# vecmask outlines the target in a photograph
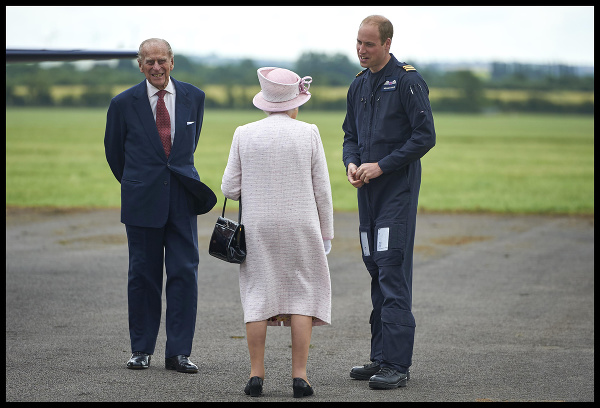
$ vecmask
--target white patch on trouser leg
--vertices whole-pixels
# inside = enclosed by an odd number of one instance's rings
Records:
[[[368,236],[367,232],[361,232],[360,236],[363,253],[364,256],[370,256],[368,237]]]
[[[384,227],[386,228],[380,228],[378,229],[377,240],[377,251],[387,251],[388,249],[389,237],[389,227]]]

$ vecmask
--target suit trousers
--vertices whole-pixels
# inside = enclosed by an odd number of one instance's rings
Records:
[[[193,213],[189,194],[175,175],[171,174],[169,190],[169,214],[165,225],[160,228],[154,228],[126,225],[129,251],[128,296],[129,328],[132,352],[137,351],[153,354],[155,347],[161,319],[163,279],[163,262],[166,270],[166,340],[165,358],[180,355],[190,356],[195,328],[198,290],[198,266],[199,260],[197,230],[197,215]]]

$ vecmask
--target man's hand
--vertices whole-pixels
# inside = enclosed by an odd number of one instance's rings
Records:
[[[361,181],[368,184],[370,180],[379,177],[383,172],[379,167],[378,163],[364,163],[359,167],[358,167],[353,178]]]
[[[356,177],[357,170],[357,166],[353,163],[349,163],[347,171],[347,177],[349,182],[356,188],[360,188],[364,184],[363,181]]]

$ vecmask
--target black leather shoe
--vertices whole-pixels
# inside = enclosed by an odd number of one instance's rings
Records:
[[[165,360],[165,368],[169,370],[175,370],[179,372],[186,373],[198,373],[198,367],[189,360],[188,356],[182,355],[178,355],[173,357],[167,358]]]
[[[262,393],[263,383],[263,379],[257,376],[255,376],[250,378],[244,390],[244,391],[246,395],[250,395],[252,397],[257,397],[261,395]]]
[[[400,387],[406,387],[408,378],[408,373],[402,373],[398,371],[388,367],[383,367],[379,372],[372,376],[369,380],[369,387],[376,389],[392,389]]]
[[[300,378],[293,378],[293,397],[295,398],[299,398],[307,396],[313,395],[314,392],[312,388],[304,379]]]
[[[380,364],[377,360],[373,362],[369,363],[362,366],[356,366],[352,368],[350,373],[350,377],[359,380],[368,380],[380,370]]]
[[[127,368],[132,369],[142,369],[149,368],[151,357],[151,355],[141,352],[133,352],[130,358],[126,364]]]

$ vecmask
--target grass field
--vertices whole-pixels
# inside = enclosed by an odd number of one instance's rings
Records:
[[[507,115],[466,115],[436,114],[437,145],[422,159],[423,174],[419,206],[421,210],[436,211],[572,214],[594,214],[594,116]],[[106,109],[6,108],[6,204],[20,206],[95,207],[118,207],[120,203],[120,189],[105,160],[103,143]],[[196,166],[203,181],[213,189],[219,198],[218,206],[223,204],[220,184],[234,130],[239,125],[264,118],[262,111],[210,111],[206,112],[198,149],[195,155]],[[343,135],[341,128],[344,112],[301,112],[297,119],[317,124],[322,137],[328,162],[335,210],[356,211],[356,191],[347,181],[341,159]]]
[[[594,92],[586,91],[559,91],[555,90],[541,91],[534,91],[503,89],[499,90],[493,89],[487,89],[484,94],[488,98],[501,100],[505,102],[516,102],[525,101],[534,96],[538,98],[561,104],[579,104],[587,102],[594,103]],[[329,101],[336,100],[346,100],[348,86],[320,86],[311,91],[316,98]],[[89,88],[85,85],[55,85],[50,87],[50,93],[53,99],[59,101],[66,96],[79,97]],[[430,92],[430,98],[433,102],[440,98],[455,98],[460,96],[461,90],[453,88],[441,88],[431,87]],[[223,103],[227,98],[227,87],[223,85],[207,85],[201,87],[207,94],[215,98],[219,103]],[[238,94],[242,93],[251,98],[260,90],[259,84],[252,86],[232,86],[233,91]],[[24,96],[29,93],[27,85],[15,85],[15,94]],[[131,85],[119,85],[111,87],[111,94],[115,95],[127,89]]]

